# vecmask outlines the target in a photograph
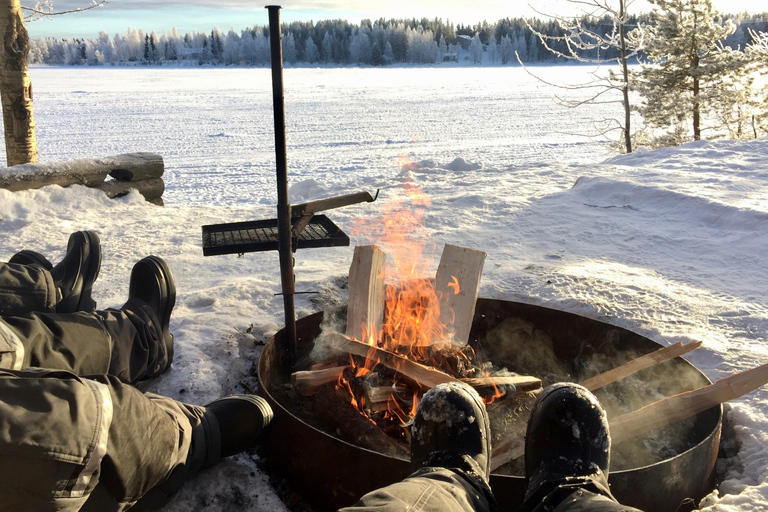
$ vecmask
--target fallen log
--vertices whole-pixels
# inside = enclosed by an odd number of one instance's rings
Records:
[[[637,410],[620,416],[609,421],[609,426],[612,442],[616,444],[631,438],[680,420],[693,416],[710,408],[742,396],[768,383],[768,364],[718,380],[712,384],[656,401]],[[492,470],[524,454],[524,441],[519,439],[502,442],[493,449]]]
[[[580,384],[589,390],[593,391],[613,382],[617,381],[642,370],[661,363],[671,360],[701,347],[702,341],[695,341],[685,345],[681,342],[662,348],[650,353],[632,360],[616,368],[580,382]]]
[[[153,178],[137,181],[126,181],[108,180],[95,187],[103,191],[111,198],[120,197],[128,194],[131,189],[135,189],[148,201],[153,201],[161,198],[163,194],[165,186],[162,178]]]
[[[76,184],[92,187],[102,184],[108,175],[120,181],[127,181],[160,178],[164,172],[164,166],[162,156],[151,153],[131,153],[101,158],[73,160],[62,162],[40,163],[32,163],[16,165],[0,170],[0,188],[15,191],[40,188],[49,185],[59,185],[63,187]]]

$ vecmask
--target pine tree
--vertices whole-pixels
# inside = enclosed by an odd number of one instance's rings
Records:
[[[643,97],[637,109],[643,117],[648,128],[654,131],[648,135],[656,142],[663,145],[684,143],[690,126],[694,140],[700,140],[703,128],[702,113],[712,108],[722,90],[717,90],[717,85],[732,71],[734,64],[716,51],[718,43],[734,31],[735,27],[729,22],[722,24],[717,21],[718,14],[710,0],[649,0],[655,6],[650,15],[650,25],[638,27],[630,36],[639,44],[646,57],[641,70],[632,74],[632,86]],[[660,129],[662,135],[656,135]]]

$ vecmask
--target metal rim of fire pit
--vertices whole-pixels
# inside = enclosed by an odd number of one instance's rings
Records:
[[[362,495],[372,490],[401,480],[410,474],[410,462],[358,447],[319,430],[301,420],[275,397],[275,386],[282,385],[290,379],[292,352],[281,329],[266,345],[259,361],[259,393],[269,401],[276,413],[265,448],[272,465],[291,482],[292,486],[318,512],[334,510],[352,504]],[[713,489],[722,420],[722,407],[714,407],[694,417],[695,445],[682,453],[648,466],[612,472],[609,479],[613,494],[624,504],[655,512],[675,512],[685,499],[699,500]],[[618,346],[650,352],[660,347],[657,343],[632,331],[578,315],[535,305],[482,298],[478,300],[470,339],[476,339],[493,326],[508,318],[520,318],[547,332],[567,357],[569,350],[578,350],[562,340],[581,340],[570,344],[584,343],[588,340],[610,340]],[[525,491],[524,477],[491,474],[490,484],[503,510],[514,511],[518,509]],[[320,331],[322,312],[297,320],[297,342],[300,352],[307,352]],[[702,386],[711,383],[700,371],[681,357],[664,364],[684,365],[696,371]]]

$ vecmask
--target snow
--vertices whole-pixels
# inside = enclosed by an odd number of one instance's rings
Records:
[[[568,133],[588,131],[589,119],[604,113],[562,110],[552,102],[552,92],[517,68],[287,69],[285,72],[289,182],[292,203],[380,188],[379,200],[325,212],[349,234],[357,218],[372,218],[394,201],[407,199],[403,184],[418,185],[431,200],[424,222],[439,254],[446,243],[487,251],[480,296],[546,305],[629,328],[665,345],[702,338],[705,346],[687,357],[712,380],[768,362],[768,276],[764,265],[768,247],[768,140],[704,141],[673,148],[614,157],[605,144]],[[0,232],[4,238],[0,260],[23,248],[41,251],[55,262],[62,257],[71,231],[95,229],[103,243],[103,266],[93,294],[100,307],[118,307],[126,300],[131,265],[148,253],[163,256],[174,272],[179,292],[170,327],[177,341],[173,367],[147,389],[192,403],[204,404],[225,394],[245,392],[241,385],[261,347],[283,324],[278,257],[274,252],[202,257],[201,225],[275,217],[276,196],[270,79],[266,69],[34,68],[35,112],[41,162],[90,158],[140,151],[161,153],[166,163],[165,207],[150,206],[137,192],[112,201],[99,191],[78,186],[0,193]],[[704,511],[732,512],[768,509],[768,390],[760,389],[732,402],[728,418],[736,438],[719,465],[723,482],[718,493],[708,497]],[[253,457],[240,455],[202,473],[164,509],[169,511],[204,510],[286,510]],[[353,247],[303,250],[296,253],[297,290],[318,292],[295,297],[299,318],[345,299],[344,278],[351,262]],[[587,72],[577,67],[539,68],[541,73],[554,77]],[[352,245],[377,241],[358,234]]]

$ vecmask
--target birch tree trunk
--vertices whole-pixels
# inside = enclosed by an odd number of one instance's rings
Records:
[[[7,160],[8,166],[37,162],[38,160],[32,101],[32,88],[28,70],[27,58],[29,51],[29,38],[22,16],[19,0],[0,0],[0,34],[3,44],[0,54],[0,97],[2,108]]]

